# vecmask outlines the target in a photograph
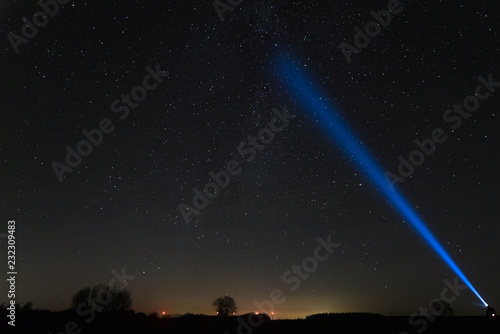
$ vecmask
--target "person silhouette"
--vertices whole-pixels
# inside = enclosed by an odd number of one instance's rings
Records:
[[[497,320],[500,320],[495,318],[496,313],[494,308],[490,306],[489,305],[486,309],[486,316],[487,316],[483,325],[483,329],[482,334],[499,334],[500,332],[500,322]]]
[[[494,308],[490,306],[489,305],[486,309],[486,315],[489,316],[495,316],[496,313]]]

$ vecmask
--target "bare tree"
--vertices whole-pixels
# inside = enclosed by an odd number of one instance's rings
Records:
[[[92,289],[90,288],[92,287],[87,287],[79,290],[73,295],[70,309],[75,309],[81,304],[92,304],[90,303],[91,297],[90,299]]]
[[[132,303],[130,291],[124,290],[114,290],[104,284],[100,284],[92,287],[88,287],[78,290],[72,297],[71,309],[76,309],[81,304],[85,304],[89,307],[99,312],[108,312],[130,310]]]
[[[132,305],[131,293],[127,290],[123,289],[124,290],[112,290],[111,292],[113,297],[111,301],[108,306],[108,311],[121,311],[130,310]]]
[[[235,314],[238,308],[237,307],[235,301],[232,297],[226,296],[224,297],[220,297],[215,300],[211,305],[215,307],[218,316],[226,316],[230,315]]]

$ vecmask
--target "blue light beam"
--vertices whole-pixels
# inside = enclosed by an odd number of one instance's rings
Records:
[[[435,237],[402,194],[390,184],[386,178],[383,170],[369,152],[362,146],[361,142],[341,118],[334,107],[328,104],[314,85],[312,80],[299,67],[300,63],[293,60],[287,55],[278,59],[276,66],[280,76],[284,77],[286,86],[304,108],[323,128],[338,147],[352,160],[353,164],[363,172],[378,191],[382,193],[385,197],[394,207],[411,225],[475,294],[485,306],[489,306],[475,289],[471,283]]]

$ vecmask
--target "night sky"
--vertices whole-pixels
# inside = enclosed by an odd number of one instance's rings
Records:
[[[274,289],[281,289],[287,301],[275,306],[276,318],[294,318],[322,312],[373,312],[389,315],[406,315],[428,305],[457,276],[409,225],[351,161],[325,134],[323,127],[287,88],[275,65],[280,56],[291,55],[307,73],[384,170],[398,174],[399,155],[406,159],[417,147],[414,141],[432,137],[433,129],[442,128],[447,139],[404,181],[396,184],[482,296],[493,306],[500,305],[499,271],[500,237],[499,83],[479,90],[486,97],[473,112],[446,112],[472,95],[482,79],[500,82],[500,4],[495,1],[403,1],[389,23],[348,61],[339,46],[343,42],[354,46],[355,27],[362,29],[373,19],[369,12],[387,9],[388,1],[243,1],[220,18],[211,1],[69,1],[15,52],[7,34],[22,36],[23,19],[41,10],[35,1],[0,1],[1,162],[1,233],[7,233],[7,220],[16,219],[17,303],[33,302],[35,308],[62,310],[69,307],[72,294],[82,287],[110,281],[113,269],[136,277],[128,281],[135,311],[214,314],[211,301],[227,294],[235,299],[241,313],[257,311],[252,301],[266,301]],[[240,169],[198,215],[190,213],[187,225],[178,205],[193,206],[193,187],[201,191],[211,179],[209,173],[223,171],[233,159]],[[282,279],[284,273],[313,255],[320,239],[340,244],[294,292]],[[66,165],[67,146],[76,151],[84,133],[100,127],[105,128],[100,144],[58,180],[53,161]],[[484,315],[484,307],[470,290],[464,290],[450,306],[460,315]],[[283,108],[296,117],[273,123],[282,130],[262,133],[267,143],[252,149],[248,136],[256,137]],[[4,238],[1,245],[5,276],[7,251]],[[123,102],[133,92],[141,101]],[[238,147],[244,141],[242,148],[255,153],[239,154]],[[142,84],[155,88],[132,90]],[[0,303],[9,301],[3,292]]]

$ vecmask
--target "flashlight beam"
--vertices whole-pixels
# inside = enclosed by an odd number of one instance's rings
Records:
[[[284,78],[284,83],[290,91],[297,99],[308,113],[319,123],[326,132],[331,140],[352,160],[353,164],[363,172],[374,186],[400,214],[421,236],[482,302],[485,306],[489,306],[476,290],[471,283],[428,228],[413,208],[400,192],[390,184],[386,178],[383,170],[369,152],[341,118],[334,107],[328,104],[311,79],[299,67],[299,63],[286,56],[278,59],[277,68],[279,75]]]

